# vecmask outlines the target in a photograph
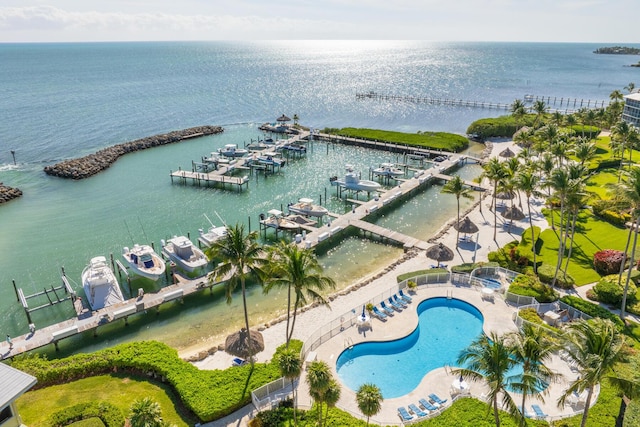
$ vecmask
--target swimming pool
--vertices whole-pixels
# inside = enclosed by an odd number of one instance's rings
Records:
[[[446,365],[453,365],[461,352],[481,333],[484,319],[480,311],[470,304],[460,300],[438,297],[422,301],[417,308],[419,319],[418,325],[414,331],[406,337],[392,341],[359,343],[341,353],[336,362],[336,370],[343,384],[355,392],[363,383],[373,383],[379,387],[385,399],[403,396],[414,390],[428,372]]]

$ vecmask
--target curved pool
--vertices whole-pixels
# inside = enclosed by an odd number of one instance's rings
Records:
[[[355,392],[363,383],[374,383],[379,387],[385,399],[403,396],[414,390],[428,372],[446,365],[454,365],[461,351],[466,348],[481,333],[484,319],[480,311],[472,305],[461,300],[438,297],[422,301],[417,308],[419,320],[416,329],[406,337],[391,341],[359,343],[341,353],[336,362],[336,369],[339,377],[346,386]]]

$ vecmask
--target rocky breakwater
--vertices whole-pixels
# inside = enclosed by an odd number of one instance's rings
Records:
[[[87,178],[100,172],[108,168],[121,156],[128,153],[177,142],[196,137],[215,134],[223,132],[223,128],[219,126],[199,126],[182,130],[173,131],[165,134],[161,134],[140,139],[112,146],[101,150],[97,152],[80,158],[67,160],[44,168],[45,173],[49,175],[77,180]]]
[[[4,203],[19,197],[23,194],[21,190],[7,186],[3,185],[3,183],[0,183],[0,204]]]

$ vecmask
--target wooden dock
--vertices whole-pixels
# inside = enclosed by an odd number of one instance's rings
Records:
[[[468,186],[477,191],[489,191],[490,189],[481,185],[481,184],[472,181],[464,180],[463,179],[463,183]],[[440,173],[434,173],[433,176],[438,179],[446,181],[450,181],[454,178],[453,176]]]
[[[172,183],[174,178],[178,179],[183,183],[187,183],[188,180],[197,185],[207,185],[213,183],[221,184],[224,188],[226,185],[235,186],[241,191],[244,185],[248,186],[249,178],[247,175],[241,177],[229,176],[225,175],[222,168],[218,170],[209,172],[200,172],[179,170],[174,172],[170,172]]]
[[[176,284],[165,287],[155,293],[150,293],[95,311],[85,310],[76,317],[42,328],[35,329],[32,333],[12,338],[13,347],[9,350],[9,344],[4,341],[0,342],[0,359],[5,359],[52,344],[57,348],[60,340],[92,330],[95,336],[99,327],[122,319],[124,324],[128,324],[128,317],[154,309],[158,309],[163,304],[182,299],[186,296],[217,285],[225,280],[218,282],[212,285],[208,283],[206,275],[192,280],[175,273]]]

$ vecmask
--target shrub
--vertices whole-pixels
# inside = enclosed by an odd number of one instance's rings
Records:
[[[623,294],[625,286],[625,280],[618,284],[618,274],[613,274],[603,277],[593,288],[593,292],[599,302],[619,307],[622,302]],[[637,286],[630,280],[629,285],[627,299],[628,304],[636,301]]]
[[[614,225],[620,226],[624,226],[626,222],[627,222],[631,219],[630,215],[623,213],[618,213],[612,210],[604,209],[599,213],[599,217],[608,222]]]
[[[125,422],[125,417],[117,407],[107,402],[92,401],[75,405],[56,412],[51,416],[49,420],[51,427],[58,427],[65,426],[86,419],[95,418],[99,418],[106,427],[122,427]]]
[[[359,128],[341,128],[336,134],[349,137],[374,141],[381,141],[400,144],[409,146],[436,149],[440,149],[448,151],[458,152],[468,147],[469,142],[467,138],[457,134],[442,132],[430,132],[408,133],[393,131]]]
[[[605,249],[595,253],[593,257],[593,264],[596,271],[602,275],[608,275],[620,272],[620,267],[623,261],[624,255],[622,251],[610,249]]]
[[[555,274],[556,267],[546,263],[542,263],[537,270],[538,276],[543,283],[549,284],[553,283],[553,279]],[[556,282],[556,286],[561,288],[566,289],[573,287],[575,283],[575,281],[571,275],[567,274],[565,279],[564,274],[560,271],[557,278]]]
[[[510,115],[502,116],[495,118],[485,118],[474,121],[467,129],[467,134],[480,134],[486,137],[512,137],[518,128],[524,126],[532,126],[536,116],[532,114],[526,114],[517,124],[514,117]]]
[[[451,267],[451,272],[461,274],[469,274],[477,268],[486,267],[499,267],[500,265],[496,262],[478,262],[476,263],[465,263]]]
[[[558,295],[552,288],[541,283],[537,277],[520,274],[513,281],[509,287],[508,291],[511,293],[524,296],[530,296],[535,298],[539,302],[551,302],[558,299]]]
[[[596,304],[590,302],[579,297],[570,295],[566,295],[559,300],[577,309],[590,316],[595,317],[605,318],[613,321],[620,330],[622,330],[624,326],[620,318],[610,311]]]

